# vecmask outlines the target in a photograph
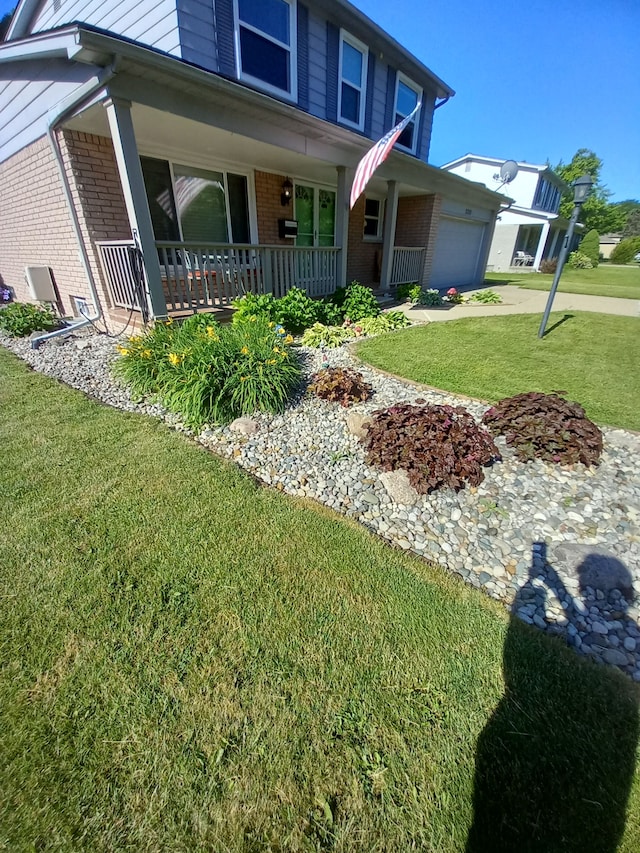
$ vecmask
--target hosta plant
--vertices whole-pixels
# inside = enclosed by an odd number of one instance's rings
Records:
[[[372,388],[364,379],[361,373],[351,369],[338,367],[339,368],[326,368],[321,370],[312,377],[312,382],[308,389],[322,399],[332,402],[336,402],[345,407],[355,402],[364,402],[371,396]]]
[[[398,285],[396,292],[396,298],[400,301],[408,301],[414,304],[419,302],[422,291],[421,286],[416,283],[407,283]]]
[[[374,412],[366,438],[367,462],[386,471],[405,469],[412,486],[420,493],[426,493],[446,486],[460,491],[466,484],[477,486],[484,478],[483,467],[500,459],[500,454],[490,434],[476,423],[471,414],[464,408],[445,405],[431,405],[419,406],[404,404]]]
[[[303,346],[314,348],[326,347],[327,348],[335,348],[340,346],[347,340],[354,337],[350,327],[338,326],[327,326],[320,323],[314,323],[311,327],[306,330],[303,335],[301,341]]]
[[[429,307],[438,307],[443,305],[444,301],[440,293],[437,289],[422,290],[417,301],[421,305]]]
[[[382,334],[396,329],[405,327],[411,324],[405,314],[400,311],[382,313],[376,317],[372,317],[364,318],[358,322],[363,335],[372,336]]]
[[[598,463],[602,450],[602,434],[599,428],[586,417],[584,410],[579,404],[568,400],[556,393],[548,394],[529,392],[501,400],[484,414],[483,421],[493,433],[504,435],[508,446],[513,447],[518,459],[525,462],[538,458],[554,463],[573,464],[580,462],[587,466]]]
[[[0,311],[0,329],[15,337],[25,337],[36,331],[46,332],[54,330],[60,326],[60,322],[50,308],[42,307],[29,303],[16,303],[5,305]]]
[[[490,289],[479,291],[471,295],[467,300],[472,303],[489,304],[502,304],[502,297],[497,293]]]

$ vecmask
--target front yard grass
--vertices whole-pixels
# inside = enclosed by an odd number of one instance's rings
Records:
[[[569,293],[632,299],[640,299],[640,265],[612,266],[608,264],[600,264],[597,268],[589,270],[574,270],[565,266],[560,281],[559,290]],[[506,283],[528,289],[549,290],[553,281],[553,275],[546,275],[535,273],[487,273],[485,284],[493,285]]]
[[[315,506],[281,496],[152,420],[111,410],[30,370],[0,350],[0,416],[2,520],[0,539],[0,846],[9,850],[399,851],[403,850],[464,851],[475,802],[493,802],[517,850],[610,850],[625,822],[625,804],[631,787],[622,851],[640,850],[640,786],[635,776],[638,689],[621,674],[584,661],[559,643],[508,617],[497,604],[416,558],[391,549],[357,526]],[[473,787],[477,744],[492,775]]]
[[[551,314],[544,339],[537,339],[540,315],[522,315],[494,316],[433,323],[365,341],[357,347],[358,356],[374,366],[406,378],[441,389],[492,402],[507,396],[533,390],[548,392],[559,390],[566,391],[569,398],[582,404],[588,416],[599,423],[640,430],[640,318],[634,318],[585,312],[570,314]]]

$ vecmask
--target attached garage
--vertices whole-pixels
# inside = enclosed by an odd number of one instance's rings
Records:
[[[440,219],[429,286],[438,289],[453,287],[462,287],[478,283],[484,271],[479,269],[479,265],[484,256],[483,250],[485,234],[487,226],[485,222],[461,219],[443,215]]]

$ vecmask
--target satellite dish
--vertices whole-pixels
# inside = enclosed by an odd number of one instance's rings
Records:
[[[499,177],[503,184],[508,184],[515,178],[518,172],[518,166],[516,162],[512,160],[508,160],[500,167]]]

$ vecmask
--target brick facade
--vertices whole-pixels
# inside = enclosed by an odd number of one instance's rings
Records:
[[[282,185],[287,176],[263,172],[255,170],[255,185],[258,231],[258,242],[263,244],[291,246],[295,245],[295,240],[288,238],[280,238],[278,232],[278,220],[283,218],[290,219],[294,217],[293,199],[289,205],[283,206],[281,203]]]
[[[395,245],[409,247],[426,247],[426,251],[420,284],[427,287],[431,271],[441,210],[441,197],[436,195],[422,195],[418,196],[402,197],[398,200],[395,241]]]
[[[28,265],[48,266],[52,271],[60,299],[59,310],[68,316],[75,312],[74,296],[86,299],[92,306],[93,300],[84,269],[79,257],[79,248],[63,192],[61,179],[48,139],[44,137],[0,165],[0,176],[3,188],[3,210],[0,224],[0,272],[5,286],[12,288],[18,301],[29,301],[29,293],[24,277],[24,268]],[[63,161],[102,307],[106,312],[110,306],[103,283],[95,242],[101,240],[129,239],[131,234],[111,140],[105,137],[65,130],[58,134]]]
[[[348,231],[347,283],[356,280],[375,289],[379,286],[382,258],[382,240],[370,242],[363,240],[365,200],[366,196],[362,195],[350,213]]]

